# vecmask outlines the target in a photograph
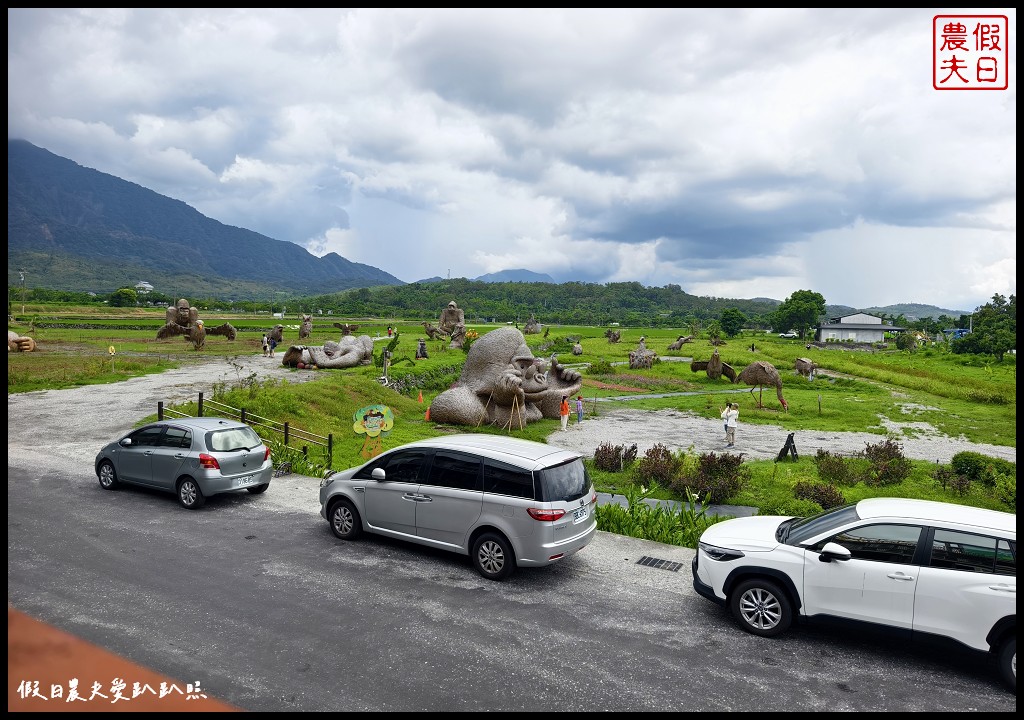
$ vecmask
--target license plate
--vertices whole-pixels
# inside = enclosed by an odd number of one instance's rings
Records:
[[[249,475],[234,480],[234,487],[243,487],[249,485],[253,482],[257,475]]]
[[[584,521],[588,516],[588,510],[586,506],[579,508],[573,512],[573,524],[578,523]]]

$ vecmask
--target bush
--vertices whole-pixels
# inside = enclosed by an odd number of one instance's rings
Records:
[[[942,489],[946,490],[951,488],[954,482],[958,478],[956,471],[950,466],[938,465],[932,473],[932,476]]]
[[[793,491],[796,498],[802,500],[809,500],[814,502],[824,510],[830,509],[845,504],[845,498],[838,488],[830,484],[822,482],[810,482],[800,481],[795,484]]]
[[[897,336],[895,344],[898,349],[902,351],[914,351],[917,347],[917,342],[914,336],[910,333],[902,333]]]
[[[610,361],[605,359],[601,359],[590,364],[587,370],[587,375],[604,375],[613,374],[617,371]]]
[[[820,479],[827,483],[835,485],[844,485],[853,484],[851,470],[847,462],[842,456],[819,449],[813,460],[816,466]]]
[[[954,474],[950,482],[950,489],[962,497],[967,495],[970,491],[972,482],[968,476]]]
[[[622,445],[613,445],[605,441],[595,449],[594,460],[595,467],[604,471],[619,472],[635,460],[637,453],[637,447],[635,443],[628,449]]]
[[[996,498],[1011,508],[1014,513],[1016,512],[1016,482],[1015,475],[1006,475],[997,473],[994,478],[994,494]]]
[[[869,462],[869,467],[865,479],[865,483],[874,487],[898,484],[910,476],[912,469],[912,462],[903,455],[902,447],[893,437],[889,437],[877,444],[866,443],[866,447],[863,453]]]
[[[691,471],[677,476],[672,483],[673,489],[679,492],[708,498],[708,503],[721,504],[740,491],[749,477],[749,470],[742,466],[742,456],[730,454],[716,454],[712,452],[700,455],[695,472]],[[680,467],[687,466],[686,461],[680,461]]]
[[[953,456],[951,463],[952,469],[958,474],[976,479],[980,479],[990,458],[975,452],[959,452]]]
[[[815,501],[793,498],[779,499],[774,502],[759,508],[758,515],[763,516],[786,516],[807,517],[815,515],[822,512],[822,508]]]
[[[647,450],[643,458],[639,460],[632,474],[633,481],[641,485],[648,485],[657,484],[664,487],[670,485],[678,470],[678,459],[665,445],[658,443]]]
[[[658,491],[658,485],[652,485],[644,491],[633,485],[626,489],[626,505],[611,503],[597,506],[595,513],[598,530],[669,544],[695,548],[700,536],[707,527],[724,519],[717,516],[707,516],[705,507],[700,505],[697,497],[688,494],[687,502],[674,509],[662,503],[651,504],[646,500]]]
[[[966,451],[955,454],[951,461],[952,468],[959,474],[990,487],[994,485],[996,475],[1009,475],[1015,478],[1016,472],[1016,467],[1014,463],[998,458],[994,458],[975,452]]]

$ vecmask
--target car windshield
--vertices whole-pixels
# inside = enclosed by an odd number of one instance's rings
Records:
[[[537,472],[539,500],[545,502],[573,501],[582,497],[590,490],[591,482],[587,470],[581,459],[577,458],[561,465],[545,468]]]
[[[780,526],[778,540],[790,545],[799,545],[809,539],[838,528],[852,521],[860,519],[856,509],[856,502],[841,507],[825,511],[816,515],[787,521]]]
[[[211,450],[223,452],[252,449],[261,445],[262,441],[251,427],[246,426],[234,428],[212,431],[208,435],[208,445]]]

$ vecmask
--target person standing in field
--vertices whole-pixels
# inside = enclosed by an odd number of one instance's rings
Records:
[[[582,395],[578,395],[576,399],[576,403],[577,423],[581,423],[583,421],[584,411],[584,404],[583,400]]]
[[[563,395],[561,398],[560,409],[560,414],[561,430],[566,432],[570,413],[570,408],[567,395]]]
[[[738,403],[729,403],[722,411],[721,416],[725,422],[726,436],[727,443],[726,448],[733,448],[735,443],[736,428],[738,423],[739,409]]]

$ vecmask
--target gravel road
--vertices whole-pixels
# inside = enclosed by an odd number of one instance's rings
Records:
[[[726,450],[722,421],[675,410],[654,411],[616,408],[601,408],[599,417],[586,417],[583,423],[570,425],[565,432],[558,430],[548,437],[549,442],[590,455],[603,443],[618,445],[638,444],[638,457],[658,442],[674,451],[692,448],[696,452],[728,452],[743,455],[744,459],[775,459],[782,448],[790,431],[783,425],[744,424],[742,410],[734,448]],[[905,457],[948,464],[957,452],[971,451],[1016,462],[1016,448],[970,442],[963,438],[953,438],[943,434],[927,423],[881,418],[880,425],[899,436]],[[867,443],[878,444],[885,436],[866,432],[843,432],[820,430],[797,430],[794,439],[799,454],[810,457],[820,449],[848,457],[864,450]]]

